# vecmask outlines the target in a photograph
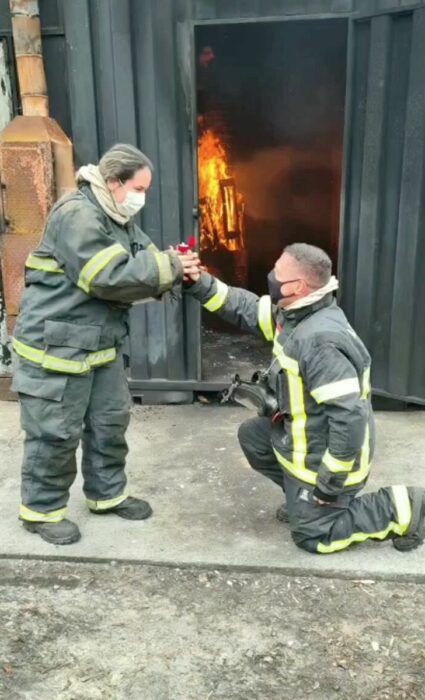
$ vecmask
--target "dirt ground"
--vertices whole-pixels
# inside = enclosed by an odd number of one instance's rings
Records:
[[[134,565],[0,560],[0,698],[10,700],[258,700],[424,700],[425,648],[424,642],[425,586],[420,584],[289,577],[280,574],[215,571]]]

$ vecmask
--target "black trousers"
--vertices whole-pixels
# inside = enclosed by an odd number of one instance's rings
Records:
[[[375,493],[370,493],[359,496],[352,491],[339,497],[337,502],[330,505],[319,505],[313,497],[312,487],[288,475],[276,460],[271,443],[272,424],[269,418],[254,417],[242,423],[239,429],[238,436],[241,447],[251,467],[271,480],[285,492],[291,533],[294,541],[298,546],[310,552],[319,553],[330,553],[345,549],[351,545],[370,539],[382,540],[406,534],[412,517],[411,503],[407,486],[393,486],[382,488]]]

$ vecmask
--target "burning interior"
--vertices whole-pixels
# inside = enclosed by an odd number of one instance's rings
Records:
[[[229,284],[245,287],[259,294],[266,293],[266,275],[286,244],[296,241],[305,241],[325,248],[336,264],[338,249],[339,213],[345,89],[347,25],[345,20],[297,21],[207,25],[196,27],[195,44],[196,50],[199,236],[201,257],[210,271]],[[265,363],[270,352],[262,342],[239,333],[210,314],[205,314],[203,321],[203,375],[209,379],[228,377],[235,370],[248,372]]]

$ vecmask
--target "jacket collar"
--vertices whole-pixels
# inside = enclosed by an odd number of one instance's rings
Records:
[[[309,306],[287,311],[281,310],[282,325],[288,324],[293,327],[294,327],[309,316],[324,308],[328,307],[336,303],[332,292],[331,292],[318,301]]]
[[[119,226],[124,229],[128,231],[131,226],[130,221],[126,224],[120,224],[117,222],[112,220],[103,209],[97,199],[93,193],[89,183],[87,181],[81,180],[78,185],[78,188],[91,203],[93,204],[107,217],[108,221],[113,221],[114,225]]]

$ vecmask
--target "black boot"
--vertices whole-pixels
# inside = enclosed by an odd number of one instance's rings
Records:
[[[276,518],[281,522],[288,523],[289,521],[288,513],[287,508],[285,500],[277,510],[276,513]]]
[[[49,543],[59,545],[64,545],[73,543],[77,541],[81,538],[81,534],[77,525],[68,519],[64,519],[58,522],[34,522],[23,520],[23,526],[27,531],[38,534],[40,535],[42,539]]]
[[[125,519],[134,520],[143,520],[149,518],[152,514],[152,508],[148,502],[134,497],[129,496],[116,506],[107,509],[95,510],[90,509],[92,513],[100,515],[111,513],[113,513]]]
[[[412,512],[412,519],[408,530],[405,535],[394,537],[392,541],[394,547],[399,551],[404,552],[412,550],[423,544],[425,536],[425,490],[422,488],[412,488],[408,489],[411,502]]]

